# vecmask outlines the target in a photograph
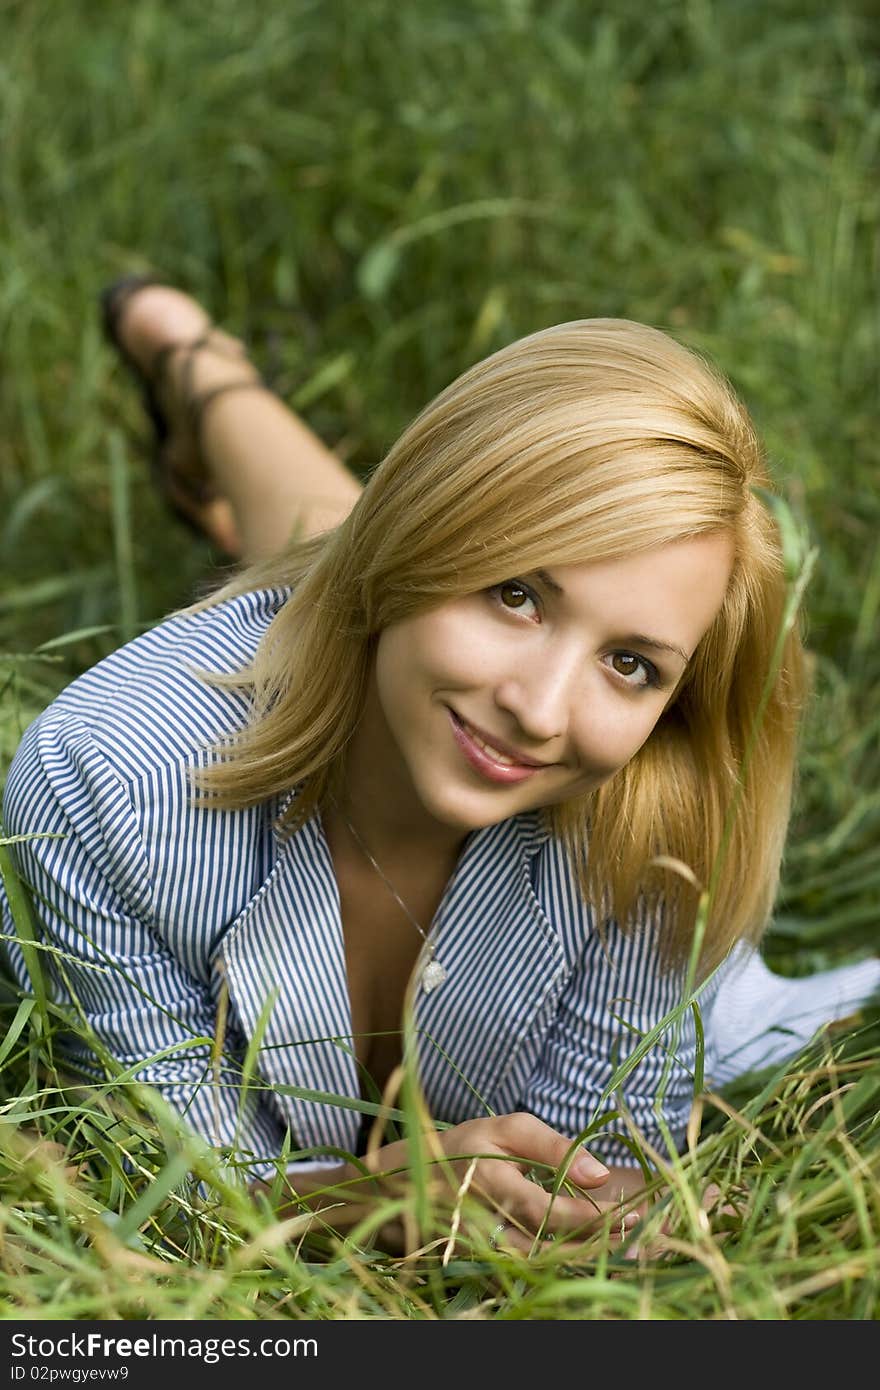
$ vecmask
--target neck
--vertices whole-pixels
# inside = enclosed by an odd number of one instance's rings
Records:
[[[468,832],[441,826],[428,820],[419,825],[378,796],[356,797],[346,791],[322,813],[322,820],[328,836],[333,827],[344,825],[352,827],[368,851],[383,863],[403,860],[410,863],[455,865]]]

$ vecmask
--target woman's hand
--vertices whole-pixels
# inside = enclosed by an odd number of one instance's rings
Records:
[[[587,1194],[606,1185],[610,1176],[608,1168],[582,1148],[567,1168],[566,1183],[553,1198],[551,1189],[573,1142],[530,1113],[515,1114],[468,1121],[436,1135],[455,1180],[446,1169],[447,1193],[453,1198],[470,1173],[468,1189],[496,1219],[493,1233],[498,1246],[529,1251],[537,1237],[567,1240],[582,1239],[600,1227],[609,1212],[619,1211],[619,1202]]]
[[[464,1122],[444,1131],[431,1131],[423,1136],[434,1206],[440,1220],[435,1231],[421,1233],[424,1238],[449,1233],[452,1214],[466,1189],[468,1199],[475,1199],[487,1210],[485,1227],[500,1247],[529,1251],[537,1237],[571,1241],[584,1238],[601,1226],[609,1211],[619,1211],[622,1192],[611,1182],[610,1170],[583,1149],[576,1155],[566,1173],[568,1190],[561,1189],[555,1197],[540,1184],[551,1186],[573,1142],[527,1112]],[[352,1166],[288,1176],[297,1189],[299,1211],[310,1205],[321,1209],[330,1225],[346,1230],[365,1215],[370,1197],[378,1192],[393,1198],[407,1194],[411,1188],[411,1145],[404,1139],[369,1152],[364,1161],[372,1180],[367,1180]],[[400,1229],[383,1232],[382,1242],[388,1249],[400,1246]],[[636,1222],[636,1214],[621,1219],[617,1234]],[[606,1195],[594,1198],[589,1192],[606,1186]]]

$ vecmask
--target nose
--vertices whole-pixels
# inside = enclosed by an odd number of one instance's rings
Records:
[[[495,686],[495,701],[497,706],[514,717],[523,737],[535,744],[543,744],[567,734],[573,703],[582,681],[582,653],[560,649],[554,652],[545,649],[539,659],[533,658],[520,669],[510,673]]]

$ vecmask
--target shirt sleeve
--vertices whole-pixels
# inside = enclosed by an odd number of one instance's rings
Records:
[[[212,1043],[217,1025],[215,982],[197,979],[173,954],[151,925],[152,877],[127,786],[81,724],[69,719],[54,722],[43,717],[28,731],[10,770],[4,797],[5,834],[31,837],[13,846],[17,870],[30,891],[44,941],[61,953],[38,952],[54,994],[93,1033],[95,1047],[73,1033],[62,1044],[64,1060],[88,1076],[102,1075],[99,1060],[102,1048],[139,1082],[151,1084],[208,1144],[224,1147],[247,1178],[272,1176],[286,1130],[265,1099],[253,1090],[243,1091],[238,1059],[227,1052],[220,1060],[218,1076],[212,1063]],[[12,944],[8,952],[10,966],[25,990],[31,985],[20,946]]]
[[[660,969],[655,928],[646,919],[638,924],[633,935],[624,935],[613,921],[607,924],[604,945],[598,930],[590,932],[579,960],[565,986],[537,1066],[530,1080],[524,1107],[561,1132],[574,1137],[614,1110],[618,1117],[603,1121],[584,1142],[589,1151],[609,1165],[636,1166],[639,1160],[620,1136],[638,1141],[640,1136],[664,1158],[670,1152],[663,1128],[667,1126],[676,1149],[683,1147],[694,1094],[698,1036],[691,1007],[685,1009],[679,1021],[668,1025],[613,1091],[608,1091],[616,1072],[630,1063],[643,1041],[684,998],[684,973]]]

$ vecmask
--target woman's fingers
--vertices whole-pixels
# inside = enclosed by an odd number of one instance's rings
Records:
[[[555,1171],[563,1164],[572,1147],[572,1141],[554,1130],[544,1122],[529,1113],[516,1113],[485,1122],[497,1127],[493,1139],[498,1146],[513,1155]],[[582,1187],[600,1186],[609,1177],[609,1168],[582,1147],[576,1154],[567,1170],[567,1176]]]
[[[620,1202],[570,1196],[561,1192],[554,1196],[524,1174],[509,1159],[484,1159],[478,1164],[470,1189],[488,1205],[508,1217],[526,1232],[563,1236],[587,1235],[600,1228],[611,1214],[613,1221],[628,1229],[639,1219],[636,1213],[623,1216]]]
[[[467,1121],[444,1132],[441,1142],[446,1153],[452,1159],[467,1160],[478,1154],[500,1153],[527,1167],[533,1166],[541,1177],[554,1177],[562,1165],[566,1163],[566,1177],[583,1188],[599,1187],[609,1178],[609,1168],[581,1147],[567,1163],[573,1142],[534,1116],[524,1112],[476,1121]]]
[[[608,1182],[610,1169],[582,1148],[572,1156],[572,1142],[533,1115],[517,1113],[462,1123],[442,1133],[441,1144],[461,1181],[467,1180],[470,1193],[517,1231],[516,1248],[529,1247],[538,1235],[577,1241],[604,1227],[626,1232],[638,1219],[637,1213],[623,1215],[621,1198],[617,1193],[592,1196],[589,1189],[600,1188]],[[564,1167],[566,1178],[581,1191],[574,1194],[562,1189],[554,1196],[548,1188]]]

